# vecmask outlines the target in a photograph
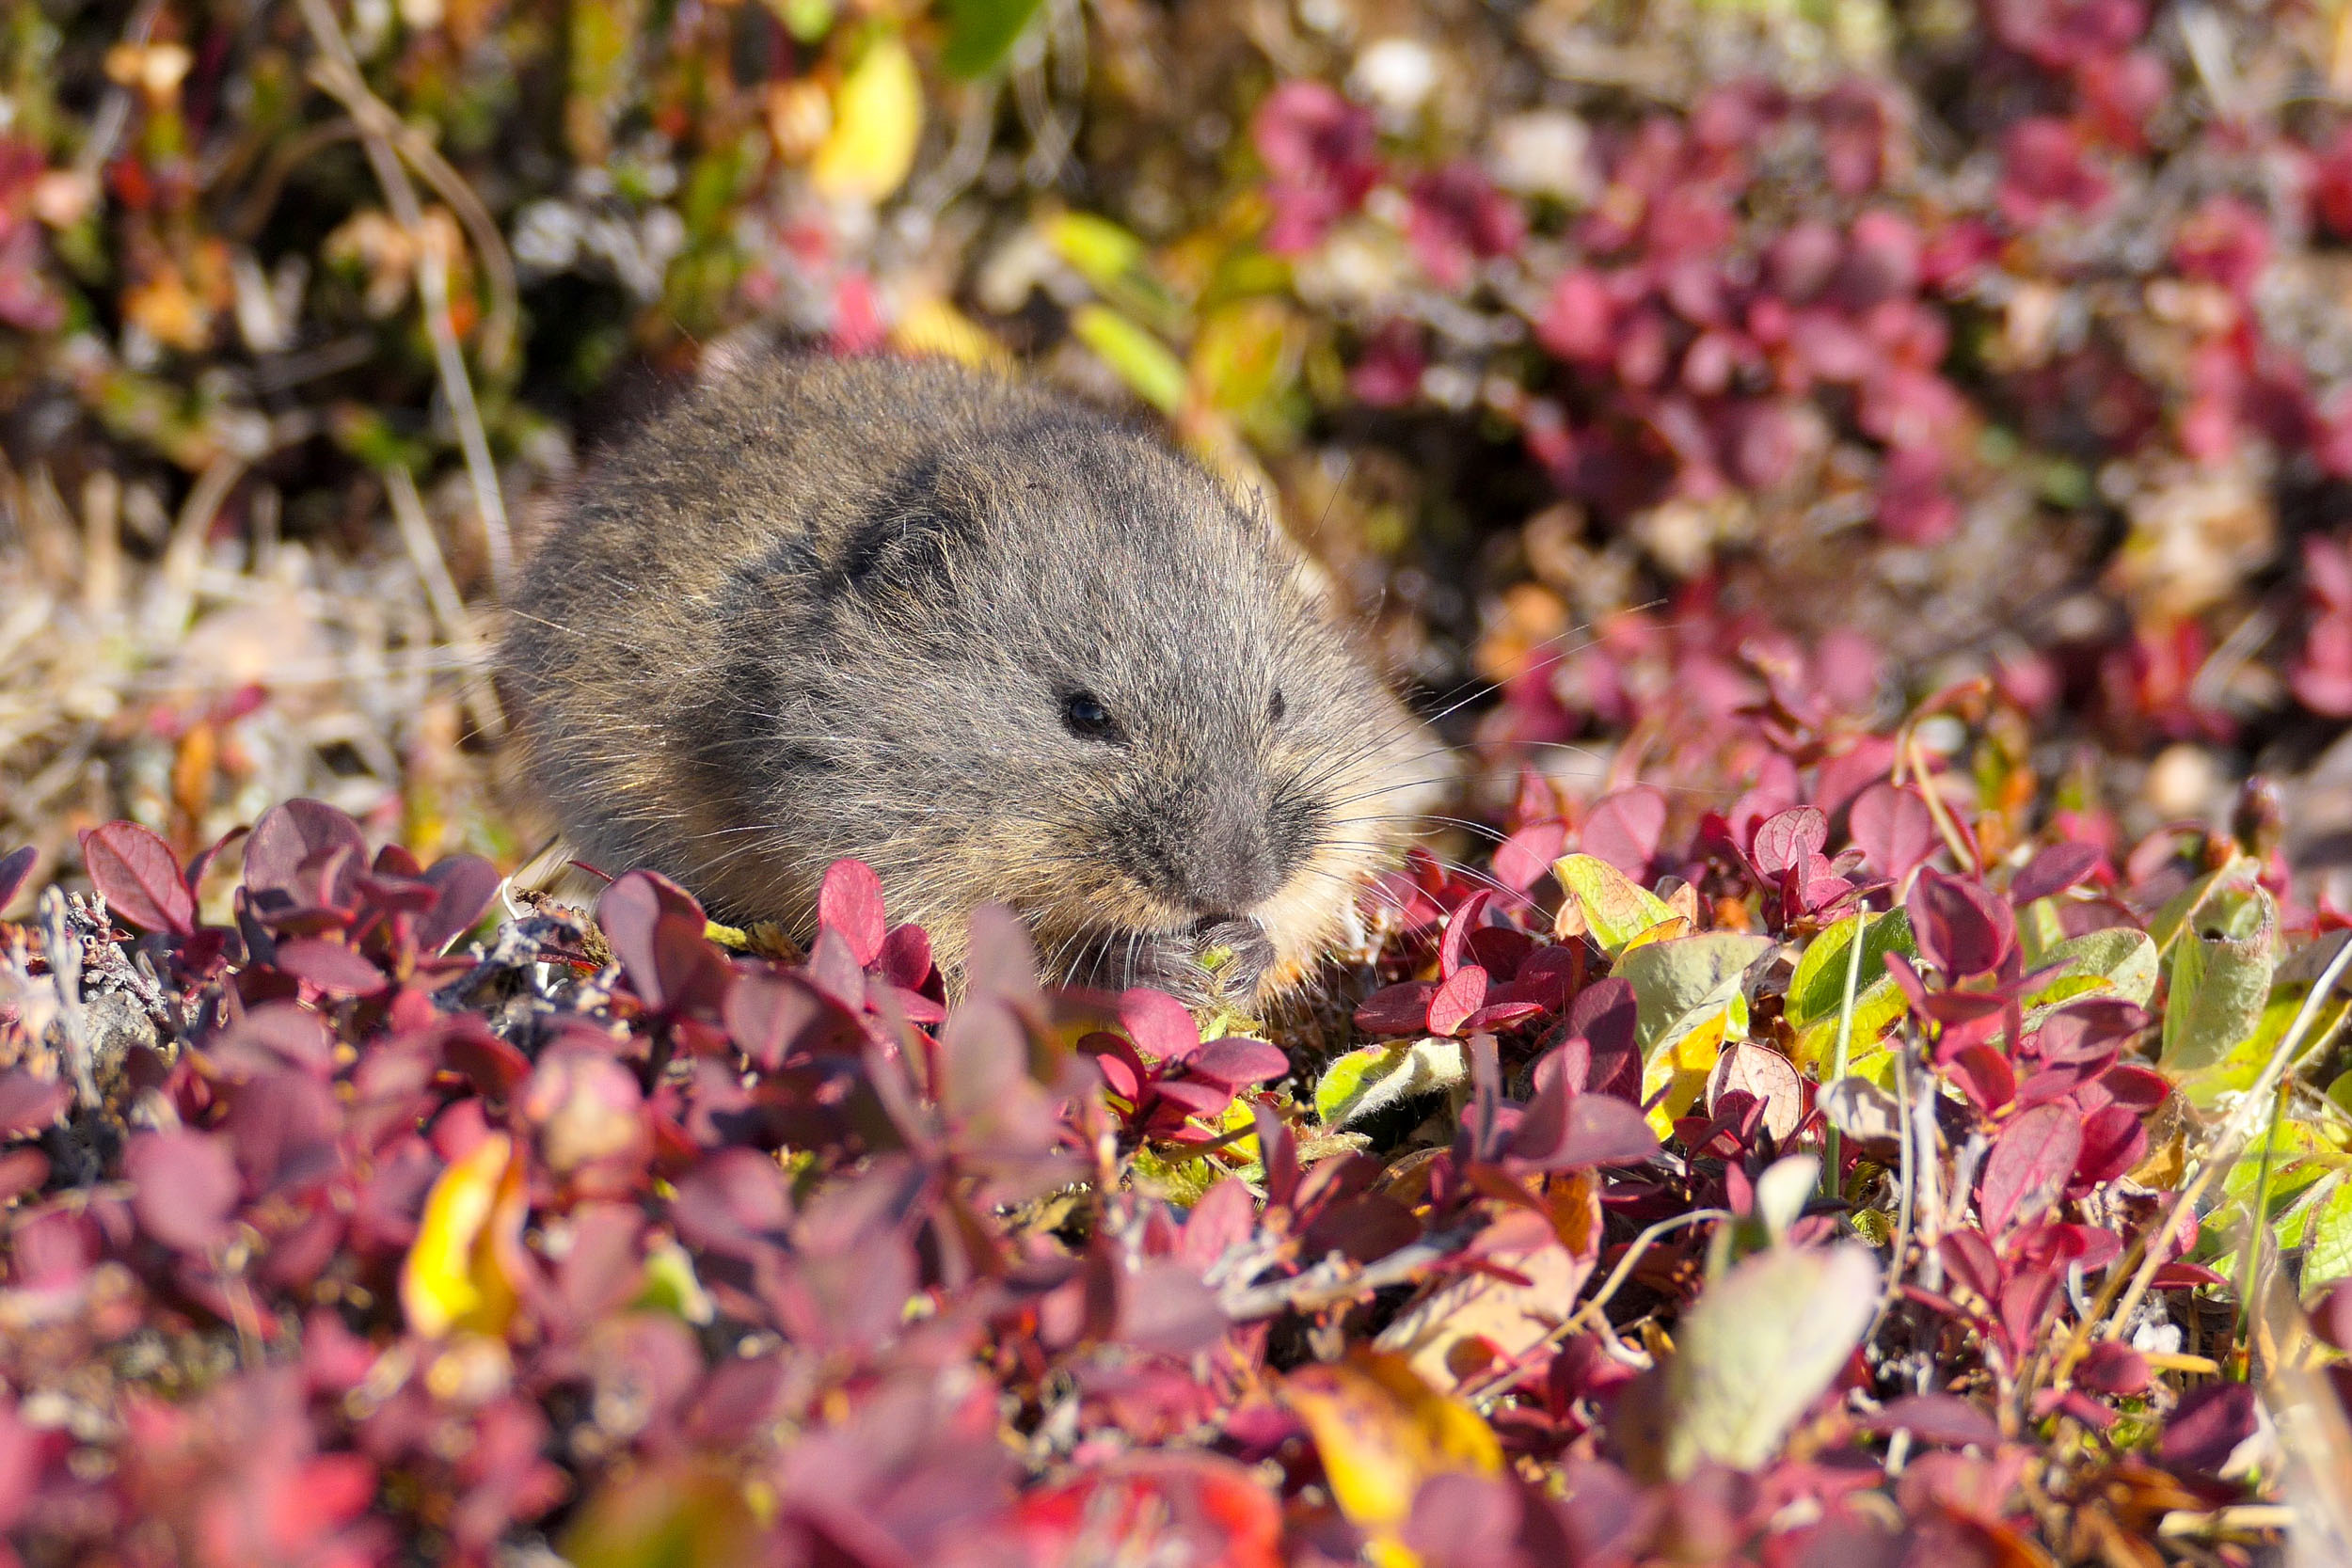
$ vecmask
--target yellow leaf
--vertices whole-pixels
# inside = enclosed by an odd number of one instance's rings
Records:
[[[507,1261],[518,1249],[527,1209],[523,1162],[515,1158],[512,1141],[505,1133],[492,1133],[441,1174],[428,1195],[418,1236],[404,1262],[400,1284],[401,1301],[413,1331],[434,1339],[457,1329],[501,1337],[513,1318],[518,1297]]]
[[[1696,1104],[1724,1044],[1731,1008],[1727,1005],[1646,1061],[1642,1096],[1646,1104],[1664,1087],[1664,1098],[1649,1108],[1647,1121],[1662,1139],[1672,1134],[1674,1121]]]
[[[1073,312],[1071,323],[1073,333],[1108,365],[1131,389],[1161,411],[1173,415],[1184,405],[1188,388],[1187,372],[1183,363],[1150,331],[1105,306],[1089,304]]]
[[[1010,369],[1010,357],[1003,344],[947,300],[934,295],[918,299],[904,309],[890,333],[894,346],[909,355],[939,355],[982,369]]]
[[[898,39],[887,35],[871,42],[843,80],[834,100],[832,128],[812,160],[811,178],[819,194],[877,204],[897,190],[910,172],[919,138],[922,120],[922,88],[912,55]]]
[[[1503,1464],[1500,1445],[1486,1422],[1467,1405],[1439,1394],[1415,1375],[1403,1356],[1362,1353],[1344,1363],[1305,1367],[1283,1380],[1282,1395],[1314,1439],[1335,1500],[1347,1518],[1372,1535],[1376,1561],[1407,1565],[1416,1560],[1396,1538],[1422,1481],[1441,1472],[1496,1475]]]
[[[1553,866],[1553,875],[1567,894],[1560,911],[1556,933],[1564,939],[1588,933],[1613,959],[1644,933],[1678,917],[1675,909],[1634,882],[1611,863],[1580,852],[1561,858]]]
[[[1636,934],[1627,941],[1622,951],[1631,951],[1653,942],[1672,940],[1692,934],[1693,922],[1687,916],[1676,915]]]

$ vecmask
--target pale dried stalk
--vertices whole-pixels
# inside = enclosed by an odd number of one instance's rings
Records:
[[[326,0],[299,0],[306,24],[321,54],[311,71],[319,86],[342,103],[361,129],[362,142],[394,219],[415,243],[418,257],[417,286],[444,397],[448,400],[487,545],[493,587],[501,601],[508,595],[513,564],[511,533],[496,470],[450,309],[448,261],[425,231],[421,208],[398,147],[407,132],[391,110],[367,87],[345,36]]]
[[[504,737],[507,721],[494,692],[480,675],[487,662],[467,619],[467,612],[411,475],[404,465],[393,464],[382,470],[390,506],[405,546],[422,581],[428,603],[446,641],[475,676],[461,683],[460,697],[482,733],[493,740]]]
[[[122,576],[119,531],[121,485],[110,469],[97,468],[86,479],[82,492],[84,530],[82,595],[85,608],[97,617],[111,616],[119,607]]]

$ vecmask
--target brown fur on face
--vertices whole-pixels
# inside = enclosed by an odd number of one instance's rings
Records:
[[[821,872],[842,856],[874,866],[895,916],[924,924],[952,974],[975,903],[1007,902],[1029,923],[1049,977],[1206,993],[1201,950],[1226,947],[1240,997],[1296,977],[1348,927],[1356,888],[1399,848],[1426,736],[1323,615],[1288,546],[1192,463],[1083,404],[935,361],[793,359],[764,362],[703,389],[624,445],[592,474],[527,568],[501,659],[532,766],[578,854],[611,870],[647,865],[679,879],[723,917],[809,924]]]

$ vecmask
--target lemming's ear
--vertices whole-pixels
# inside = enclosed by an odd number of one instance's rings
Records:
[[[939,455],[930,452],[904,467],[881,488],[849,534],[833,571],[842,587],[870,599],[883,600],[924,592],[945,578],[951,558],[978,536],[978,517],[958,487],[944,481]]]

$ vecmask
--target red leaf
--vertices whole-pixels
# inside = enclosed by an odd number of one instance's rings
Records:
[[[389,982],[385,974],[373,963],[340,942],[324,938],[298,938],[278,943],[275,967],[310,983],[327,994],[354,997],[371,995],[384,989]]]
[[[1199,1568],[1278,1568],[1282,1560],[1280,1499],[1252,1473],[1232,1460],[1204,1454],[1158,1452],[1128,1456],[1023,1495],[1012,1516],[1021,1558],[1043,1568],[1066,1568],[1098,1560],[1101,1544],[1117,1542],[1123,1560],[1195,1565]]]
[[[292,1001],[277,1001],[254,1006],[230,1023],[203,1046],[205,1055],[229,1078],[246,1078],[291,1065],[324,1079],[333,1070],[332,1042],[321,1015]]]
[[[840,930],[861,968],[872,965],[882,953],[885,937],[883,897],[879,877],[864,863],[851,858],[834,862],[824,874],[818,895],[818,924]]]
[[[1979,1219],[1984,1231],[1996,1237],[2012,1225],[2036,1218],[2056,1200],[2072,1176],[2083,1146],[2083,1130],[2075,1115],[2064,1105],[2041,1105],[2019,1114],[1998,1135],[1987,1159],[1979,1199]]]
[[[1921,954],[1952,979],[1991,973],[2001,965],[2014,944],[2014,919],[2008,906],[1973,881],[1930,870],[1923,871],[1914,887],[1908,904],[1909,916]]]
[[[2070,841],[2042,849],[2015,878],[2010,890],[2012,902],[2019,907],[2062,892],[2079,883],[2102,863],[2105,854],[2094,845]]]
[[[2076,1365],[2073,1376],[2076,1385],[2096,1393],[2119,1396],[2136,1395],[2146,1390],[2151,1384],[2151,1371],[2145,1357],[2135,1348],[2116,1341],[2102,1340],[2094,1343]]]
[[[1923,800],[1912,789],[1882,781],[1866,789],[1854,801],[1849,819],[1851,839],[1882,876],[1899,882],[1934,852],[1937,841],[1932,818]]]
[[[1790,869],[1804,865],[1820,853],[1827,843],[1827,819],[1818,807],[1807,805],[1780,812],[1763,821],[1756,829],[1750,854],[1756,869],[1768,878],[1778,879]]]
[[[2159,1439],[2159,1454],[2168,1467],[2209,1473],[2219,1471],[2242,1444],[2258,1431],[2257,1392],[2251,1384],[2226,1382],[2206,1385],[2185,1394]]]
[[[1638,785],[1607,796],[1594,805],[1581,827],[1580,842],[1583,850],[1639,879],[1645,876],[1661,840],[1668,815],[1667,801],[1661,793],[1648,785]]]
[[[1957,1053],[1946,1068],[1978,1109],[1989,1114],[1998,1111],[2015,1098],[2017,1082],[2013,1069],[2002,1053],[1986,1044],[1974,1044]]]
[[[348,907],[352,879],[366,863],[365,842],[357,824],[343,813],[316,800],[295,799],[272,808],[258,820],[246,847],[244,884],[265,909],[317,906]],[[337,852],[344,852],[339,870],[334,866]],[[329,886],[320,886],[317,879],[326,875]]]
[[[49,1125],[70,1101],[71,1094],[62,1083],[40,1081],[23,1069],[11,1069],[0,1074],[0,1137],[11,1137],[35,1132]]]
[[[1917,1441],[1947,1447],[1978,1446],[1991,1452],[2000,1445],[1998,1423],[1981,1405],[1952,1394],[1915,1394],[1897,1399],[1868,1418],[1867,1427],[1875,1432],[1909,1431]]]
[[[1484,969],[1473,964],[1456,970],[1439,988],[1428,1003],[1427,1026],[1431,1035],[1454,1036],[1483,1004],[1487,990],[1488,978]]]
[[[81,834],[82,853],[91,880],[114,912],[144,930],[184,937],[195,931],[195,898],[182,879],[178,859],[160,837],[128,821],[113,821]]]
[[[1565,1102],[1560,1111],[1538,1117],[1537,1107],[1545,1104],[1547,1096],[1540,1095],[1513,1136],[1513,1163],[1534,1170],[1556,1171],[1598,1165],[1633,1164],[1658,1153],[1659,1142],[1638,1108],[1613,1096],[1595,1093],[1575,1094],[1561,1084],[1558,1099]],[[1528,1132],[1529,1123],[1538,1123],[1536,1132]]]
[[[1449,979],[1469,962],[1469,941],[1493,896],[1491,891],[1482,890],[1465,898],[1448,917],[1439,947],[1440,975]]]
[[[133,1210],[146,1233],[176,1252],[199,1255],[229,1236],[228,1216],[234,1211],[240,1192],[239,1176],[226,1138],[180,1130],[135,1134],[123,1156],[124,1176],[134,1184]]]
[[[1215,1124],[1233,1098],[1233,1090],[1226,1085],[1206,1081],[1181,1079],[1158,1082],[1155,1091],[1160,1100],[1173,1104],[1185,1114]]]
[[[1493,871],[1497,879],[1515,892],[1523,893],[1547,874],[1564,851],[1566,834],[1565,823],[1554,820],[1534,822],[1517,831],[1497,847],[1493,858]]]
[[[479,923],[497,894],[502,879],[490,862],[470,854],[446,857],[422,873],[422,880],[435,889],[438,896],[433,908],[419,918],[414,930],[421,952],[437,956]]]
[[[1188,1069],[1193,1076],[1236,1089],[1247,1085],[1281,1079],[1290,1071],[1290,1061],[1280,1049],[1265,1041],[1243,1037],[1228,1037],[1208,1042],[1189,1060]]]
[[[38,859],[38,851],[35,846],[24,846],[0,858],[0,911],[6,911]]]
[[[931,973],[933,965],[930,942],[925,930],[919,926],[906,924],[890,928],[885,935],[882,951],[877,961],[885,978],[902,990],[920,990]]]
[[[855,1020],[798,974],[771,968],[751,968],[740,973],[728,991],[722,1016],[736,1044],[754,1064],[766,1071],[775,1071],[797,1046],[816,1050],[846,1048],[858,1037]]]
[[[1136,1047],[1156,1060],[1174,1063],[1187,1059],[1201,1048],[1196,1022],[1181,1002],[1164,992],[1147,988],[1135,988],[1121,994],[1119,1004],[1120,1019]]]
[[[2135,1167],[2146,1152],[2147,1133],[2138,1115],[2121,1104],[2109,1104],[2091,1114],[2081,1124],[2081,1148],[2074,1172],[2074,1180],[2095,1184],[2114,1180]]]
[[[1141,1102],[1143,1085],[1149,1074],[1132,1044],[1119,1036],[1105,1032],[1093,1032],[1082,1037],[1074,1047],[1078,1053],[1091,1057],[1111,1091],[1133,1105]]]
[[[1481,1006],[1473,1011],[1460,1026],[1465,1034],[1496,1033],[1540,1015],[1545,1009],[1538,1004],[1527,1001],[1506,1000]]]
[[[1376,991],[1360,1004],[1354,1016],[1356,1025],[1375,1035],[1394,1036],[1422,1033],[1427,1028],[1431,1002],[1438,988],[1433,982],[1406,981]]]
[[[1236,1178],[1223,1178],[1211,1186],[1193,1206],[1182,1227],[1176,1257],[1203,1270],[1233,1246],[1247,1241],[1256,1226],[1254,1203],[1248,1187]]]
[[[602,891],[595,913],[611,948],[641,997],[658,1011],[676,1002],[664,987],[661,927],[686,927],[699,942],[707,923],[700,905],[680,887],[657,874],[641,870],[623,876]]]

